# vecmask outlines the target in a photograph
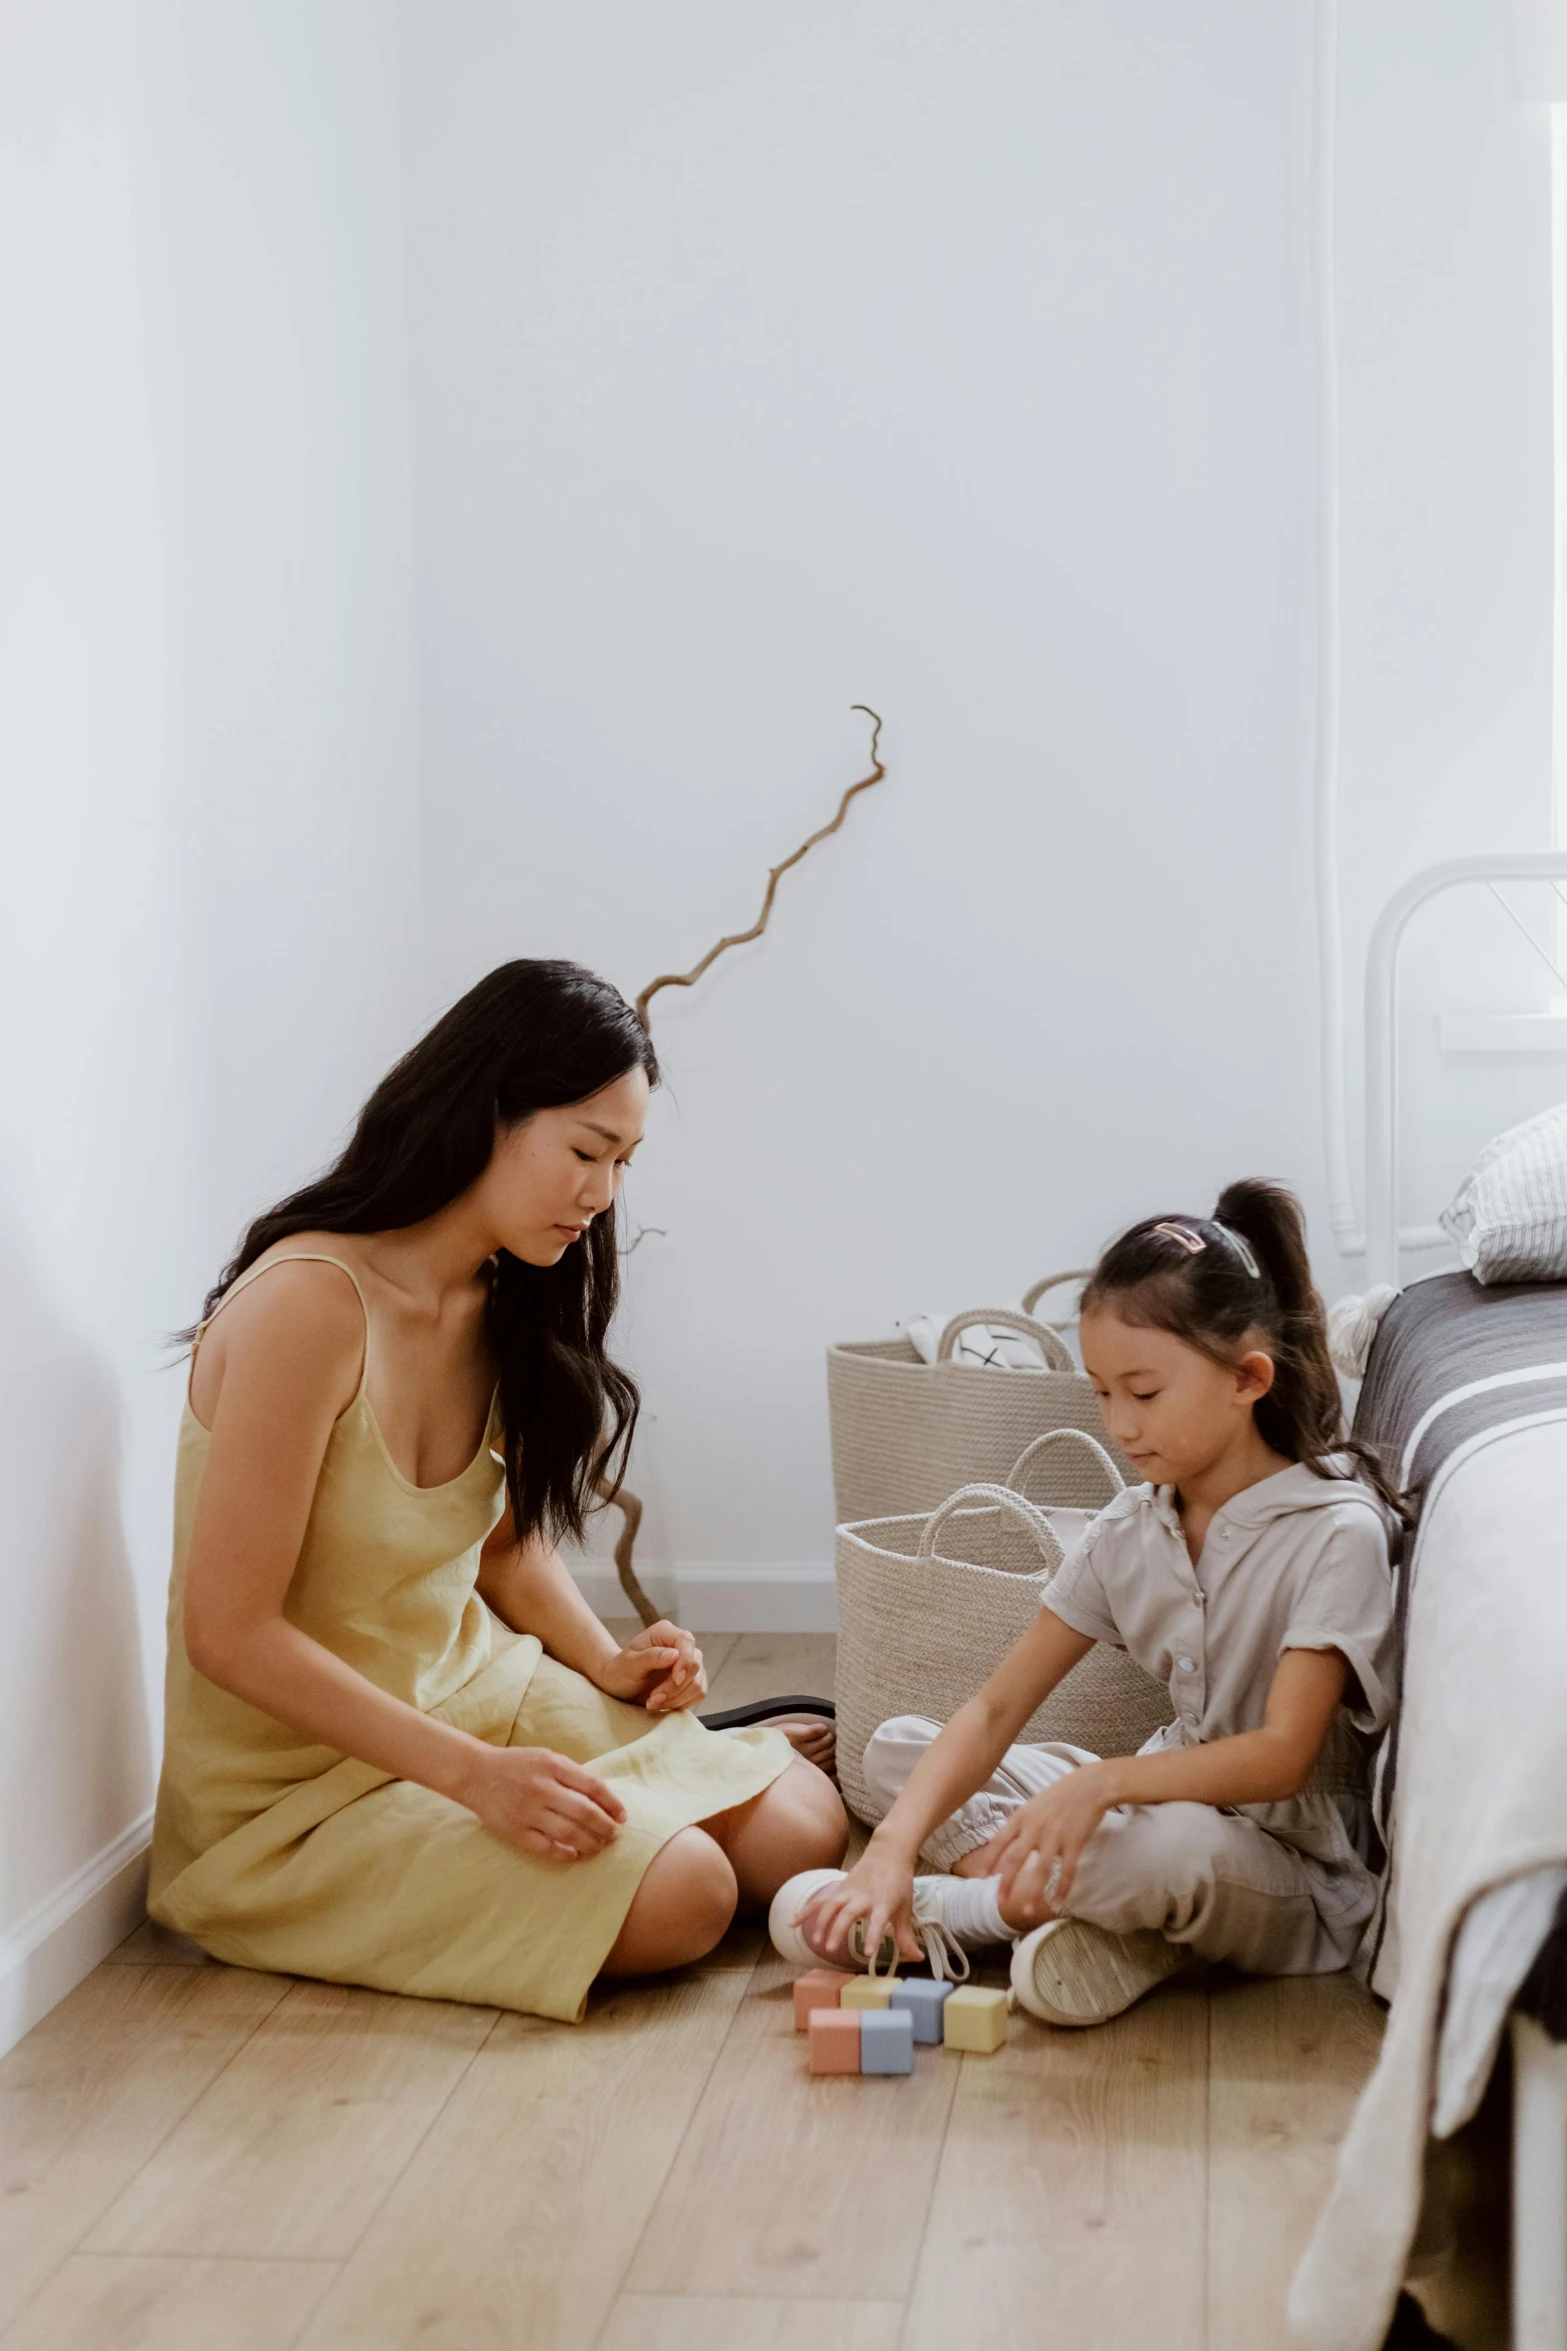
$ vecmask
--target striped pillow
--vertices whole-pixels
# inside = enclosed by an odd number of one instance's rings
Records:
[[[1567,1107],[1564,1103],[1492,1139],[1439,1222],[1458,1245],[1462,1261],[1480,1283],[1567,1279]]]

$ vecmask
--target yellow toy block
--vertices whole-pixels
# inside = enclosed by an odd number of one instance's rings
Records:
[[[994,2053],[1006,2043],[1008,2024],[1008,1998],[1003,1990],[964,1985],[952,1991],[943,2006],[943,2037],[946,2048],[981,2054]]]
[[[839,2003],[842,2008],[860,2010],[880,2010],[890,2008],[893,1988],[893,1979],[882,1977],[856,1976],[841,1987]]]

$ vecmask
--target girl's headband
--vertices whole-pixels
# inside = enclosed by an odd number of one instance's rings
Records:
[[[1203,1252],[1207,1245],[1206,1239],[1186,1224],[1167,1221],[1151,1227],[1153,1234],[1176,1241],[1189,1255],[1195,1256]],[[1260,1281],[1261,1271],[1253,1251],[1241,1235],[1216,1219],[1212,1221],[1212,1229],[1220,1233],[1239,1258],[1250,1278]]]

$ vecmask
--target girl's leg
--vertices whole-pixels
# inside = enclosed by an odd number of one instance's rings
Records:
[[[936,1869],[971,1875],[983,1870],[983,1849],[994,1839],[1020,1805],[1073,1770],[1097,1760],[1090,1752],[1063,1744],[1009,1747],[991,1780],[934,1831],[921,1856]],[[865,1750],[864,1771],[867,1785],[883,1811],[888,1810],[942,1727],[933,1720],[910,1715],[891,1719],[876,1730]]]
[[[1349,1964],[1373,1900],[1372,1883],[1344,1885],[1341,1917],[1326,1918],[1314,1899],[1319,1888],[1305,1859],[1250,1819],[1192,1802],[1132,1807],[1108,1816],[1083,1852],[1066,1906],[1067,1915],[1122,1935],[1152,1929],[1196,1956],[1258,1974],[1289,1975],[1330,1971]]]
[[[1025,2009],[1056,2026],[1090,2026],[1116,2016],[1183,1966],[1188,1956],[1226,1961],[1252,1974],[1320,1973],[1348,1965],[1370,1906],[1370,1878],[1363,1903],[1345,1886],[1346,1910],[1328,1918],[1318,1911],[1316,1896],[1336,1891],[1297,1854],[1249,1819],[1188,1801],[1133,1807],[1108,1814],[1083,1851],[1062,1915],[1048,1917],[1016,1945],[1011,1971],[1013,1989]]]
[[[811,1868],[836,1867],[841,1861],[847,1844],[848,1824],[842,1801],[832,1783],[813,1765],[796,1756],[787,1769],[757,1797],[702,1824],[730,1861],[742,1903],[765,1906],[790,1878]]]
[[[706,1955],[722,1938],[734,1917],[738,1896],[735,1870],[719,1844],[701,1827],[690,1827],[677,1832],[658,1852],[646,1870],[601,1972],[610,1975],[642,1975],[688,1965]]]

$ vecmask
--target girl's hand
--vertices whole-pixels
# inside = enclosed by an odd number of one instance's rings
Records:
[[[892,1928],[900,1956],[916,1965],[924,1956],[915,1935],[912,1906],[914,1872],[910,1863],[895,1852],[877,1846],[874,1837],[866,1852],[847,1875],[821,1891],[797,1913],[797,1923],[804,1923],[814,1945],[852,1969],[858,1964],[848,1953],[848,1935],[856,1920],[864,1921],[863,1946],[869,1959],[879,1951],[887,1928]]]
[[[1082,1767],[1022,1805],[988,1846],[986,1874],[1000,1877],[1000,1896],[1011,1924],[1032,1927],[1063,1913],[1081,1855],[1115,1801],[1103,1764]]]
[[[534,1857],[570,1861],[591,1857],[612,1843],[626,1817],[624,1806],[600,1778],[563,1756],[544,1748],[483,1747],[462,1787],[461,1801],[497,1836],[517,1850]]]
[[[698,1703],[708,1688],[702,1655],[690,1633],[663,1620],[644,1630],[595,1676],[599,1687],[613,1697],[643,1706],[651,1713],[669,1713],[685,1710]]]

